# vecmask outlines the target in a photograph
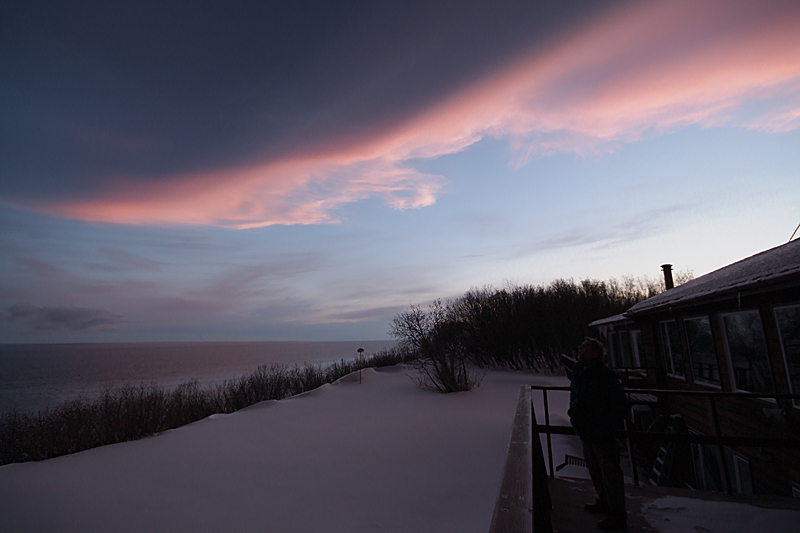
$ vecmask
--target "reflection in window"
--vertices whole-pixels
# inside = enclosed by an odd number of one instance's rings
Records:
[[[785,360],[788,371],[792,393],[796,394],[800,393],[800,305],[777,308],[775,313],[779,331]],[[800,406],[800,400],[795,400],[795,405]]]
[[[662,349],[668,374],[683,377],[684,373],[682,356],[679,337],[677,330],[677,323],[673,320],[660,322],[660,326],[662,345]]]
[[[684,319],[684,328],[686,333],[689,356],[694,380],[719,385],[720,381],[719,370],[711,329],[709,317],[698,317],[696,318]]]
[[[757,310],[723,315],[728,351],[732,366],[735,389],[744,391],[769,393],[774,392],[762,324]]]

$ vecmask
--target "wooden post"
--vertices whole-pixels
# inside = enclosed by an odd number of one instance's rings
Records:
[[[547,390],[542,388],[545,416],[546,436],[548,452],[549,478],[554,479],[554,467],[551,441],[549,409]],[[533,424],[537,423],[534,419]]]
[[[709,404],[710,415],[712,419],[712,424],[715,434],[720,455],[720,459],[723,469],[725,489],[729,495],[733,495],[733,490],[729,468],[722,440],[722,434],[715,403],[713,395],[707,396]]]
[[[553,533],[551,516],[552,512],[552,502],[549,489],[548,478],[534,406],[530,387],[526,387],[528,395],[532,422],[531,427],[531,451],[532,455],[531,460],[532,495],[533,529],[534,533]]]
[[[533,533],[533,518],[532,514],[533,504],[532,429],[531,388],[523,385],[520,389],[519,398],[515,416],[505,465],[503,471],[500,490],[493,514],[490,533]]]

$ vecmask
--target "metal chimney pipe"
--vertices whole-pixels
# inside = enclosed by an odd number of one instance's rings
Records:
[[[674,288],[674,284],[672,272],[672,266],[674,265],[668,264],[662,264],[661,267],[663,271],[666,290],[670,290],[670,289]]]

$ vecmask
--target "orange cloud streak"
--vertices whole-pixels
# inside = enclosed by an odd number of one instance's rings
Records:
[[[315,224],[335,222],[334,211],[343,204],[377,196],[397,210],[432,205],[442,184],[442,177],[423,174],[404,163],[412,158],[427,158],[458,152],[486,136],[508,140],[517,152],[516,163],[523,164],[528,158],[563,151],[590,153],[612,149],[615,143],[634,141],[651,132],[662,133],[692,124],[707,126],[727,125],[776,132],[800,128],[800,5],[793,2],[775,2],[671,0],[632,4],[563,38],[545,50],[521,57],[474,85],[418,114],[381,136],[333,153],[321,153],[262,166],[212,174],[186,176],[139,190],[121,190],[104,199],[40,205],[45,211],[77,219],[133,224],[168,223],[207,224],[241,229],[279,224]],[[743,117],[749,103],[762,107],[758,114]]]
[[[394,209],[423,207],[434,203],[441,181],[439,177],[404,168],[397,162],[388,162],[379,158],[341,163],[332,158],[327,161],[304,160],[283,162],[249,169],[180,177],[165,183],[151,184],[144,188],[122,187],[109,199],[47,204],[43,209],[57,215],[91,221],[100,221],[127,224],[185,224],[214,225],[236,229],[245,229],[280,224],[318,224],[336,222],[331,213],[341,205],[374,196],[382,197]]]

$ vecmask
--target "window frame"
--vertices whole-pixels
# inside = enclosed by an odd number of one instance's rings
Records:
[[[632,363],[634,368],[643,369],[642,362],[642,353],[644,351],[639,349],[643,344],[642,329],[630,329],[629,331]]]
[[[737,452],[726,446],[725,448],[726,456],[726,460],[730,460],[729,467],[729,474],[732,476],[731,483],[738,494],[743,495],[753,495],[752,478],[752,473],[750,461],[747,457]],[[745,479],[745,467],[747,473]]]
[[[619,350],[619,355],[623,367],[629,369],[635,368],[633,361],[633,356],[630,341],[630,332],[627,328],[623,331],[620,331],[617,339]]]
[[[711,492],[724,492],[725,488],[724,473],[722,462],[725,458],[719,456],[719,450],[717,446],[691,443],[690,450],[695,478],[696,489]],[[708,480],[709,476],[713,482],[718,482],[711,470],[707,469],[712,459],[716,461],[716,473],[718,477],[719,488],[716,490],[709,488]],[[689,427],[688,430],[690,435],[702,435],[704,434]]]
[[[788,383],[790,394],[800,394],[800,391],[795,391],[793,386],[789,363],[783,339],[783,334],[780,327],[778,316],[778,311],[781,309],[791,308],[795,307],[800,308],[800,303],[796,302],[782,305],[777,305],[772,307],[773,315],[775,322],[775,326],[778,332],[779,341]],[[793,408],[800,409],[800,399],[792,399]]]
[[[687,348],[687,356],[689,360],[689,365],[691,370],[692,382],[716,389],[722,390],[722,376],[720,370],[720,362],[714,341],[714,333],[711,327],[712,317],[708,314],[700,314],[682,318],[683,326],[683,330]],[[702,318],[708,320],[711,336],[713,353],[717,363],[717,373],[719,376],[719,382],[715,382],[699,379],[695,376],[693,356],[691,350],[691,343],[689,342],[688,333],[685,322]]]
[[[741,495],[753,495],[752,472],[749,458],[727,446],[723,446],[723,454],[720,455],[718,446],[713,444],[706,444],[690,443],[690,450],[697,489],[706,491],[724,493],[726,481],[724,470],[727,465],[732,490]],[[712,482],[720,484],[718,490],[709,487],[707,482],[710,477]],[[689,426],[689,435],[705,435]],[[712,466],[711,461],[717,462],[715,474],[708,467]]]
[[[678,321],[675,319],[669,319],[658,322],[659,328],[659,334],[661,341],[662,354],[664,357],[665,363],[669,362],[666,372],[667,376],[677,379],[686,380],[685,367],[680,368],[680,374],[675,373],[675,361],[667,327],[670,322],[674,324],[676,329],[676,338],[680,349],[681,365],[683,367],[683,361],[682,346],[680,346],[680,332],[678,329]]]
[[[609,366],[612,368],[619,368],[620,366],[619,356],[617,353],[617,348],[619,343],[618,338],[619,332],[612,330],[608,332],[608,351],[607,353],[609,361]]]
[[[725,324],[725,317],[741,314],[750,313],[756,313],[760,324],[763,337],[768,374],[772,387],[772,392],[764,392],[764,394],[775,394],[775,385],[772,373],[772,366],[769,355],[769,349],[766,342],[766,334],[761,313],[759,308],[746,308],[733,311],[723,312],[718,315],[720,329],[728,367],[729,379],[731,390],[735,392],[743,392],[755,395],[760,393],[738,388],[736,382],[736,373],[732,358],[728,337],[728,330]],[[759,398],[760,400],[773,403],[777,403],[775,398]]]

